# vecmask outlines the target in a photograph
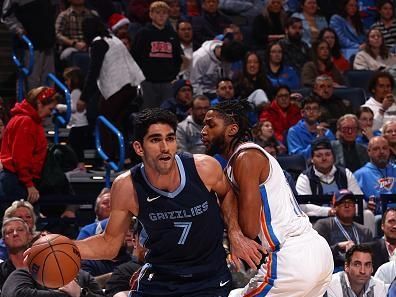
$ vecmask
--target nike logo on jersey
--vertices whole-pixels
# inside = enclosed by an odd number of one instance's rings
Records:
[[[223,282],[224,281],[220,281],[220,285],[219,283],[220,287],[224,287],[226,285],[231,281],[230,280]]]
[[[147,197],[147,202],[151,202],[160,198],[162,196],[160,195],[159,195],[155,197]]]

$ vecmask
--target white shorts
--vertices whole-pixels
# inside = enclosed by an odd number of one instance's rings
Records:
[[[262,264],[257,273],[244,288],[231,291],[229,297],[271,296],[282,297],[322,297],[326,290],[330,282],[334,267],[332,254],[329,246],[325,239],[312,230],[312,231],[304,235],[288,238],[280,251],[270,254],[266,263]]]

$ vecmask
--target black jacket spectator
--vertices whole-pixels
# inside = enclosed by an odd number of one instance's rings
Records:
[[[148,24],[138,32],[133,43],[132,54],[134,58],[142,70],[145,76],[147,81],[154,82],[169,82],[175,79],[177,74],[179,73],[182,60],[183,51],[176,33],[174,31],[171,26],[167,25],[164,29],[160,30],[152,24]]]

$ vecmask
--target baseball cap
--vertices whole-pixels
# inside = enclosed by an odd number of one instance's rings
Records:
[[[337,191],[336,191],[333,196],[333,205],[337,205],[338,204],[343,200],[347,198],[352,198],[354,201],[354,194],[350,191],[346,189],[342,189]]]
[[[311,144],[311,155],[313,156],[314,151],[322,149],[330,149],[334,155],[333,149],[330,141],[327,137],[323,136],[316,138]]]
[[[180,89],[186,86],[187,86],[191,88],[192,91],[193,89],[191,83],[189,80],[180,79],[176,81],[172,84],[174,96],[176,98],[178,93]]]

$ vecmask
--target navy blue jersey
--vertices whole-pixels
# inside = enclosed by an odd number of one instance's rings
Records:
[[[150,265],[152,270],[161,273],[190,277],[199,277],[213,275],[226,267],[226,257],[222,242],[224,226],[220,214],[220,210],[215,193],[209,192],[197,172],[192,154],[183,153],[175,156],[181,180],[179,187],[173,192],[166,192],[156,188],[150,184],[144,172],[144,165],[140,164],[131,169],[131,174],[138,197],[139,209],[138,218],[142,224],[147,237],[142,244],[149,249],[145,259]]]

